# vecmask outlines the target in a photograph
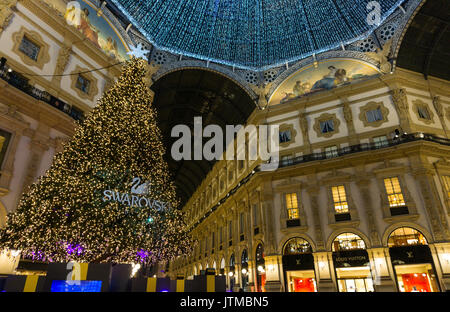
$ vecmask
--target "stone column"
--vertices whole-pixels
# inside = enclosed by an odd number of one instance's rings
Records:
[[[394,105],[395,105],[400,121],[400,126],[405,132],[409,133],[413,130],[411,130],[411,125],[409,112],[409,108],[407,100],[406,93],[405,89],[401,88],[395,88],[390,91]]]
[[[444,110],[439,96],[433,96],[433,105],[436,111],[438,116],[441,123],[441,125],[447,138],[449,138],[448,131],[446,124]]]
[[[361,168],[358,173],[359,174],[356,181],[355,181],[358,188],[362,197],[364,205],[364,209],[363,210],[366,215],[367,224],[368,224],[371,241],[373,246],[381,246],[381,241],[380,236],[377,229],[376,222],[374,215],[374,211],[372,203],[370,187],[370,181],[367,177],[367,173]]]
[[[388,261],[390,261],[389,252],[389,248],[378,247],[380,248],[375,248],[367,249],[371,265],[371,269],[374,280],[373,279],[374,287],[376,292],[396,292],[395,279],[390,273],[389,265]]]
[[[450,245],[449,241],[444,243],[440,243],[430,244],[430,248],[433,255],[433,258],[439,261],[434,260],[435,264],[436,270],[438,274],[442,290],[443,291],[450,291]]]
[[[313,216],[314,221],[313,226],[314,224],[314,229],[317,247],[318,252],[319,251],[325,251],[325,242],[324,242],[322,230],[321,225],[321,220],[319,210],[320,208],[318,203],[319,187],[314,185],[307,188],[307,191],[310,198],[311,208]]]
[[[350,145],[355,145],[359,144],[359,140],[357,135],[356,132],[353,121],[353,117],[351,109],[349,105],[349,100],[346,98],[342,98],[341,101],[343,102],[342,106],[343,112],[347,127],[348,131],[348,136]]]
[[[280,292],[284,289],[281,283],[282,265],[281,255],[273,254],[265,257],[265,265],[266,281],[265,288],[267,292]]]
[[[38,170],[41,163],[44,152],[48,150],[49,146],[48,143],[41,140],[35,136],[31,141],[29,147],[30,151],[30,155],[22,186],[22,193],[27,192],[29,187],[34,182],[37,177]],[[21,197],[22,194],[18,195]]]
[[[429,219],[432,231],[436,241],[441,241],[450,240],[450,233],[446,210],[442,205],[435,182],[433,178],[434,173],[426,158],[419,155],[409,156],[412,169],[412,174],[419,185],[419,189],[421,190],[422,196]]]
[[[321,251],[319,252],[314,252],[313,254],[314,258],[314,262],[317,282],[317,287],[319,292],[337,292],[336,286],[332,279],[333,273],[332,259],[331,252]]]
[[[55,88],[60,86],[62,76],[60,75],[64,74],[64,72],[68,64],[72,50],[70,42],[64,42],[59,51],[58,57],[56,63],[54,74],[52,78],[52,83],[55,87]]]
[[[16,4],[17,4],[18,0],[5,0],[0,3],[0,34],[8,27],[13,17],[14,12]]]
[[[302,131],[303,141],[303,145],[305,149],[304,154],[308,154],[312,153],[311,145],[309,137],[308,124],[308,122],[306,117],[305,108],[301,109],[299,115],[300,115],[299,119],[299,123]]]

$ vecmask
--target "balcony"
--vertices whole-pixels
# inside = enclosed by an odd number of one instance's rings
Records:
[[[384,141],[382,145],[378,142],[372,143],[363,143],[333,150],[332,154],[328,152],[314,153],[300,156],[290,159],[289,163],[282,161],[279,162],[279,168],[281,168],[295,165],[312,161],[323,160],[329,160],[350,154],[367,151],[377,150],[399,145],[405,143],[421,140],[428,141],[450,146],[450,140],[445,138],[438,137],[430,134],[418,133],[413,133],[400,136],[396,138]]]
[[[2,68],[4,69],[0,69],[0,78],[16,88],[38,100],[46,103],[54,107],[68,115],[75,120],[81,121],[84,117],[84,112],[74,106],[70,105],[59,99],[53,96],[47,92],[39,89],[29,84],[27,79],[18,73],[6,67]]]

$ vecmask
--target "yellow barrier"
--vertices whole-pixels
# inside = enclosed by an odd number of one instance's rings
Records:
[[[176,282],[176,292],[184,292],[185,285],[185,281],[182,279],[177,279]]]
[[[156,285],[157,279],[152,277],[147,279],[147,283],[146,292],[156,292]]]
[[[207,292],[215,292],[215,275],[206,275],[207,288]]]
[[[36,290],[37,285],[39,277],[39,275],[28,275],[26,279],[26,280],[23,291],[26,292],[35,292]]]

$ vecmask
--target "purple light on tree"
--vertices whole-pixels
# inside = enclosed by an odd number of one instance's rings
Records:
[[[142,249],[137,252],[137,256],[141,259],[139,259],[140,262],[144,262],[151,254],[151,252],[143,250],[144,249]]]

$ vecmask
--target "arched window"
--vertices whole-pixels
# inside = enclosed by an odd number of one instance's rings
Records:
[[[229,266],[233,268],[234,270],[235,262],[235,258],[233,253],[230,257],[230,259]]]
[[[226,259],[222,258],[220,266],[220,269],[224,269],[225,267],[225,260]]]
[[[341,251],[350,250],[361,249],[365,249],[366,247],[363,239],[357,235],[353,233],[343,233],[339,235],[338,235],[333,242],[332,247],[332,251],[336,252]]]
[[[256,249],[256,262],[257,264],[264,263],[264,249],[262,244],[259,244]]]
[[[242,253],[241,260],[241,264],[246,264],[248,261],[248,253],[246,249],[244,249]]]
[[[408,227],[400,227],[393,231],[390,235],[388,242],[388,247],[395,247],[413,245],[427,245],[427,241],[422,233],[412,228]]]
[[[310,253],[313,251],[309,242],[302,238],[295,237],[288,240],[285,244],[283,248],[283,255],[296,255],[301,254]]]

